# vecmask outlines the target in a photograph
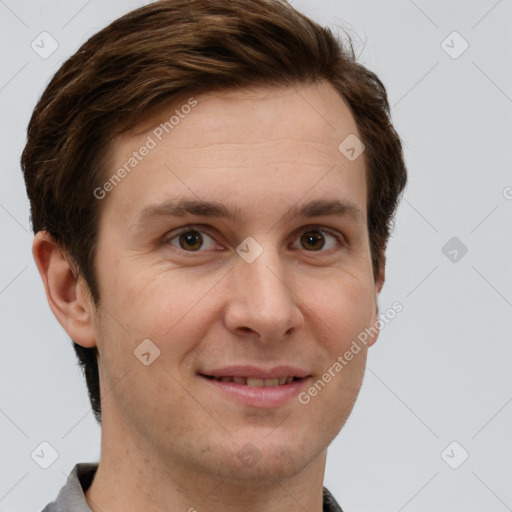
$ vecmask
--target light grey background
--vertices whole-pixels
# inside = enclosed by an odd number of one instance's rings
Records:
[[[347,512],[512,511],[512,347],[509,334],[512,327],[512,201],[511,144],[512,104],[511,37],[512,5],[510,0],[451,1],[401,0],[293,0],[294,6],[322,23],[349,28],[356,37],[361,61],[378,74],[388,89],[395,126],[404,142],[409,181],[388,249],[387,280],[380,299],[381,312],[399,300],[405,309],[385,328],[369,354],[367,374],[352,416],[330,449],[324,482]],[[80,0],[56,1],[0,0],[0,153],[1,157],[0,220],[1,231],[0,304],[2,347],[0,363],[0,511],[37,511],[54,498],[75,463],[99,459],[100,432],[91,412],[84,383],[69,338],[51,314],[32,256],[27,200],[19,164],[27,123],[35,103],[59,65],[87,39],[111,20],[146,2],[131,0]],[[58,459],[46,470],[38,466],[30,455],[45,440],[58,451]],[[60,46],[44,60],[30,46],[43,30],[49,32]],[[454,262],[441,249],[454,236],[469,249]],[[447,464],[459,465],[464,449],[470,456],[457,470]],[[464,40],[470,45],[465,52],[453,59],[464,47]],[[440,455],[455,440],[457,445]]]

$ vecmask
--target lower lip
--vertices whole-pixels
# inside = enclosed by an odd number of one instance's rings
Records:
[[[295,397],[306,384],[309,379],[308,377],[283,385],[267,387],[254,387],[234,382],[225,382],[201,376],[204,380],[216,389],[222,392],[245,405],[256,407],[275,407],[283,404]]]

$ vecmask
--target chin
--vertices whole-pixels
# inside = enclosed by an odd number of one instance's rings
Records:
[[[270,431],[256,437],[246,436],[241,436],[234,441],[235,449],[231,456],[230,465],[233,471],[230,477],[240,481],[247,485],[257,487],[270,484],[275,485],[276,480],[282,481],[295,476],[302,472],[308,465],[324,452],[326,447],[319,445],[315,450],[316,443],[312,442],[311,435],[304,434],[303,438],[299,438],[288,433],[285,439],[277,437],[272,439],[273,434],[268,435]]]

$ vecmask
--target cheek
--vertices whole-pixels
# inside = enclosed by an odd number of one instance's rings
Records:
[[[309,292],[309,297],[306,303],[317,318],[315,322],[322,326],[322,330],[327,333],[331,352],[338,355],[343,353],[364,329],[369,326],[372,321],[375,308],[375,297],[373,287],[362,280],[357,280],[351,276],[339,276],[330,280],[322,286],[315,285],[305,289],[314,290]]]
[[[203,325],[207,324],[211,317],[211,312],[219,301],[217,285],[221,275],[206,274],[194,275],[189,272],[182,273],[177,270],[163,271],[155,276],[150,276],[140,281],[139,287],[135,284],[134,288],[139,290],[139,297],[133,301],[131,306],[134,317],[146,328],[148,333],[160,339],[175,337],[175,333],[189,331],[191,336],[198,333]]]
[[[149,265],[142,266],[130,261],[118,264],[116,269],[106,275],[104,281],[106,290],[102,298],[105,305],[123,321],[123,326],[129,331],[134,333],[138,336],[159,338],[180,322],[208,290],[209,279],[198,280],[181,273],[179,268],[172,269]]]
[[[218,318],[219,288],[214,286],[220,278],[207,274],[195,276],[173,269],[157,270],[150,268],[126,269],[110,280],[115,297],[110,293],[110,301],[116,300],[111,305],[116,312],[118,322],[110,322],[118,350],[122,344],[130,343],[131,353],[143,339],[150,339],[160,351],[159,362],[170,368],[190,363],[187,354],[198,350],[201,340],[205,338],[214,321]],[[130,360],[125,362],[130,365]]]

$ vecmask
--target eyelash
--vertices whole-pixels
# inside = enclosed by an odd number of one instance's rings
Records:
[[[201,250],[193,251],[186,250],[179,247],[173,246],[170,242],[181,235],[191,232],[198,232],[204,234],[213,239],[215,239],[204,230],[204,226],[187,225],[177,231],[173,231],[164,237],[163,243],[171,246],[179,251],[190,254],[206,252]],[[310,225],[304,227],[300,233],[299,236],[310,231],[318,231],[325,234],[325,233],[333,237],[336,241],[339,247],[336,249],[344,249],[347,245],[346,241],[343,235],[319,225]],[[304,250],[309,253],[327,253],[332,251],[334,249],[323,250],[323,248],[317,251],[313,250]]]

